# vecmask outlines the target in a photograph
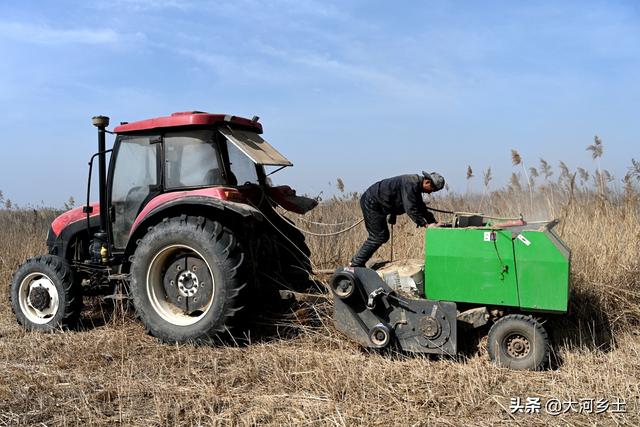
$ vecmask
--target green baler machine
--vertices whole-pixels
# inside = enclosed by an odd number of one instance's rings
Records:
[[[528,311],[567,312],[570,252],[568,248],[552,230],[546,226],[541,229],[477,228],[433,228],[427,230],[425,241],[425,270],[424,291],[426,298],[461,303],[482,304],[516,308]]]
[[[337,270],[331,282],[334,295],[334,319],[338,329],[365,347],[383,348],[395,346],[404,351],[456,355],[458,346],[458,329],[482,328],[489,324],[488,353],[497,364],[517,369],[541,369],[548,359],[550,343],[543,323],[548,316],[567,313],[569,293],[570,250],[553,230],[558,221],[551,221],[528,224],[521,220],[494,224],[478,216],[459,215],[448,226],[426,229],[424,279],[412,296],[400,291],[373,270],[366,268],[342,268]]]

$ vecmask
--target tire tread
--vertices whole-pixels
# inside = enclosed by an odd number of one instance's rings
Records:
[[[164,228],[172,229],[179,227],[201,234],[202,238],[211,242],[221,256],[220,265],[227,264],[224,268],[225,272],[224,282],[226,286],[223,293],[226,297],[219,315],[219,320],[207,331],[189,340],[198,342],[205,341],[209,342],[218,338],[220,334],[226,333],[232,329],[237,318],[244,308],[240,303],[242,291],[247,290],[247,278],[244,274],[246,262],[246,258],[240,246],[231,229],[225,227],[219,222],[200,216],[180,215],[182,216],[165,218],[154,229],[155,235],[150,233],[143,237],[132,259],[132,279],[135,275],[135,269],[144,267],[138,265],[138,261],[142,256],[147,247],[157,236],[164,233]],[[173,343],[185,341],[169,327],[162,330],[152,323],[144,311],[140,293],[134,291],[133,293],[136,315],[143,323],[147,332],[164,342]],[[137,286],[146,287],[146,284],[137,284],[132,280],[132,290]]]
[[[497,363],[503,363],[499,357],[500,355],[495,353],[495,344],[493,343],[495,335],[509,322],[525,322],[539,333],[542,339],[542,345],[544,346],[542,355],[538,356],[541,361],[535,365],[537,366],[528,367],[525,369],[536,370],[540,370],[548,359],[550,350],[549,337],[548,333],[541,323],[537,319],[530,315],[520,314],[509,314],[497,320],[492,326],[489,331],[487,349],[491,360]],[[503,365],[516,369],[524,369],[518,366],[513,366],[513,363]]]

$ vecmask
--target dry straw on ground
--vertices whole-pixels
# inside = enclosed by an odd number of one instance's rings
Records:
[[[519,372],[493,367],[482,348],[456,360],[379,354],[364,351],[341,337],[330,324],[328,303],[299,307],[294,317],[268,332],[231,346],[163,345],[147,335],[129,313],[120,311],[111,317],[96,304],[86,315],[82,330],[48,335],[23,332],[16,324],[4,291],[0,303],[0,425],[209,425],[224,424],[354,425],[546,425],[639,424],[640,295],[640,217],[637,193],[604,194],[573,187],[569,181],[532,189],[527,184],[483,195],[437,196],[434,201],[435,207],[474,210],[482,203],[486,212],[509,216],[523,212],[528,218],[559,217],[562,221],[557,230],[573,250],[572,278],[572,315],[549,323],[556,342],[552,369],[544,372]],[[0,210],[0,279],[7,290],[12,272],[24,258],[44,251],[44,237],[53,212]],[[316,268],[329,268],[346,263],[366,235],[361,225],[349,233],[329,238],[314,238],[309,241]],[[611,408],[602,414],[578,413],[577,405],[558,417],[544,413],[544,402],[553,398],[563,401],[586,399],[625,399],[627,412],[615,414]],[[305,219],[338,224],[360,218],[357,197],[347,196],[326,201]],[[423,232],[402,217],[395,229],[394,252],[397,259],[423,257]],[[510,398],[542,398],[541,414],[510,413]],[[319,231],[328,231],[308,222],[298,221],[301,226]],[[391,251],[388,243],[377,254],[386,259]]]

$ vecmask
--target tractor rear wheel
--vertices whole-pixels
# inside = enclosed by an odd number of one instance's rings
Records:
[[[73,328],[78,322],[82,306],[82,297],[79,285],[74,278],[73,271],[67,262],[61,257],[50,255],[43,255],[29,259],[19,267],[13,277],[11,288],[11,305],[18,322],[27,330],[49,332],[59,329]]]
[[[539,322],[530,316],[512,314],[501,318],[492,325],[488,335],[488,352],[491,360],[499,366],[520,370],[541,370],[547,359],[549,351],[549,340],[547,332]]]
[[[182,216],[165,220],[151,229],[140,241],[132,260],[131,271],[131,291],[136,312],[150,334],[166,342],[191,342],[210,341],[228,330],[236,313],[241,309],[239,298],[241,290],[246,287],[245,257],[232,231],[224,227],[220,223],[203,218]]]

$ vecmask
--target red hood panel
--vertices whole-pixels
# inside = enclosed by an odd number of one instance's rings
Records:
[[[81,220],[86,219],[86,215],[83,211],[84,206],[80,206],[82,207],[75,208],[64,213],[59,216],[52,222],[51,227],[56,236],[59,236],[62,231],[70,224]],[[93,208],[93,212],[89,215],[92,217],[99,216],[99,203],[92,203],[91,206]]]

